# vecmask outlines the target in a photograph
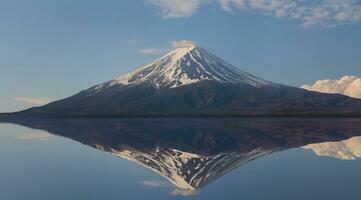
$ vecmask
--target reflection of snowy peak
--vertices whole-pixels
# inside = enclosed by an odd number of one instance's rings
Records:
[[[231,170],[235,169],[235,168],[261,156],[271,153],[271,152],[258,149],[245,153],[236,152],[226,153],[222,153],[211,156],[204,156],[172,149],[158,149],[154,152],[150,153],[146,153],[138,151],[126,150],[118,151],[114,149],[110,150],[112,154],[131,161],[151,169],[167,179],[179,189],[188,194],[202,187]],[[97,148],[102,148],[98,146]]]
[[[139,85],[145,83],[152,84],[158,88],[161,87],[170,87],[172,88],[197,82],[204,80],[210,80],[227,83],[240,84],[245,84],[255,86],[267,85],[272,83],[253,76],[231,65],[211,54],[205,50],[195,46],[189,47],[179,48],[169,53],[155,61],[143,67],[107,83],[97,87],[97,89],[104,87],[118,85]]]
[[[322,156],[327,156],[336,158],[344,160],[353,160],[357,158],[361,157],[361,137],[353,137],[351,138],[343,141],[335,142],[327,142],[315,144],[310,144],[304,147],[306,149],[310,149],[314,151],[317,155]]]
[[[348,158],[361,156],[361,120],[357,118],[353,119],[295,118],[260,118],[202,119],[198,118],[176,119],[163,118],[153,119],[64,119],[21,118],[17,119],[11,118],[3,122],[14,123],[36,129],[40,129],[56,135],[62,136],[112,154],[151,169],[169,180],[178,188],[175,192],[182,195],[193,194],[201,188],[233,169],[264,155],[283,150],[305,146],[310,147],[323,147],[319,144],[333,144],[326,147],[327,152],[344,152],[348,152]],[[347,140],[340,144],[333,141]],[[326,155],[336,155],[330,153]]]

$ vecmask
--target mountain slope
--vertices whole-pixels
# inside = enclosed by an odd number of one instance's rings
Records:
[[[158,89],[164,87],[168,87],[173,88],[206,80],[218,81],[224,83],[241,84],[245,84],[254,86],[271,85],[272,83],[253,76],[229,64],[203,49],[195,46],[180,48],[173,51],[151,63],[130,73],[126,74],[104,84],[100,84],[92,88],[95,90],[99,90],[116,85],[126,85],[128,86],[133,85],[148,84],[153,85]]]
[[[96,85],[73,96],[44,106],[23,111],[17,114],[28,115],[67,116],[201,116],[273,115],[328,115],[361,115],[361,100],[339,95],[318,93],[274,83],[262,79],[249,74],[229,64],[203,49],[195,46],[175,50],[146,66],[120,77],[102,84]]]

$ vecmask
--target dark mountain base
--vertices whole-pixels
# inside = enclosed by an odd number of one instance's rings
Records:
[[[120,118],[361,118],[361,114],[355,113],[302,113],[284,114],[280,113],[268,114],[250,114],[228,113],[165,113],[131,114],[105,115],[92,115],[88,114],[80,115],[48,115],[44,114],[40,115],[27,114],[17,113],[12,114],[0,114],[0,122],[9,120],[27,118],[35,118],[39,119],[54,118],[60,118],[58,119],[67,118]]]
[[[175,88],[157,89],[148,85],[144,85],[129,87],[122,87],[116,86],[97,92],[90,89],[81,92],[69,98],[51,103],[45,106],[34,108],[12,114],[19,117],[29,116],[34,117],[151,117],[361,117],[361,100],[337,94],[329,94],[307,91],[302,89],[281,85],[270,87],[255,87],[240,85],[225,84],[209,81],[203,81],[199,83]]]

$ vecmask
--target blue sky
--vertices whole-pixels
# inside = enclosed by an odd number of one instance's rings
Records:
[[[321,79],[337,79],[345,75],[361,76],[361,2],[353,0],[320,0],[316,1],[304,0],[183,0],[60,0],[0,0],[0,112],[14,111],[51,100],[55,100],[69,96],[93,85],[108,80],[143,65],[160,56],[162,52],[170,48],[170,41],[193,40],[202,47],[248,72],[268,80],[299,87]]]

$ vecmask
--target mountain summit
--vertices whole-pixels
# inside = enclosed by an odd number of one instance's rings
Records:
[[[104,84],[99,85],[95,88],[100,89],[116,85],[133,85],[148,84],[153,85],[157,88],[167,87],[172,88],[191,84],[206,80],[217,81],[222,83],[239,84],[245,84],[258,87],[265,85],[271,85],[272,83],[256,77],[243,71],[242,70],[227,63],[221,59],[203,49],[197,46],[193,45],[194,46],[178,48],[153,62],[132,72]]]
[[[199,47],[194,45],[183,48],[178,48],[153,62],[125,75],[112,80],[92,87],[68,98],[54,102],[44,106],[33,108],[16,113],[22,115],[77,117],[109,117],[150,116],[256,116],[265,115],[278,116],[282,115],[291,116],[361,116],[361,100],[356,99],[336,94],[325,94],[292,87],[267,81],[247,73]]]

